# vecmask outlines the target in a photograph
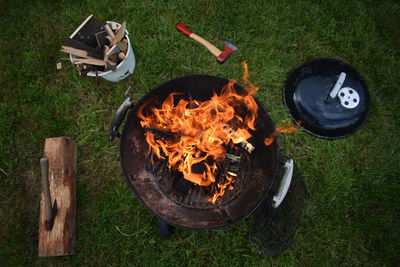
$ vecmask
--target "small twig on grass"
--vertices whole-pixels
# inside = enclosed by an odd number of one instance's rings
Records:
[[[116,228],[118,232],[122,235],[127,237],[131,237],[136,235],[142,232],[147,229],[151,222],[152,222],[153,218],[153,215],[147,225],[140,230],[134,233],[130,234],[126,234],[121,231],[118,226],[115,225]]]
[[[0,172],[4,173],[7,177],[8,175],[4,170],[0,168]]]

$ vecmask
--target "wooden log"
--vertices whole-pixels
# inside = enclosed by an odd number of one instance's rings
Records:
[[[106,66],[108,70],[109,69],[115,72],[117,69],[117,65],[114,61],[113,63],[110,59],[106,62]]]
[[[103,51],[104,57],[103,61],[104,59],[104,62],[107,62],[108,60],[108,51],[110,50],[109,46],[105,45]]]
[[[110,22],[110,26],[113,31],[116,31],[118,28],[117,24],[114,22]]]
[[[102,56],[96,58],[89,55],[87,51],[73,48],[71,47],[66,46],[62,46],[62,49],[59,50],[62,52],[69,53],[69,54],[83,58],[90,59],[94,59],[101,60],[103,59],[103,55],[100,55]]]
[[[87,51],[88,56],[99,59],[102,59],[103,56],[102,51],[90,46],[86,45],[86,44],[76,40],[69,38],[65,38],[64,42],[65,46],[80,50]]]
[[[90,59],[81,58],[77,59],[74,59],[73,65],[74,64],[88,64],[98,66],[106,66],[106,62],[105,62],[102,60],[94,59]]]
[[[115,37],[114,35],[112,42],[111,40],[110,46],[112,46],[116,44],[121,41],[122,38],[124,37],[126,28],[126,22],[124,21],[120,28],[119,28],[115,34]]]
[[[113,46],[107,51],[106,55],[112,62],[117,63],[118,61],[118,53],[122,51],[120,47],[117,44]]]
[[[108,57],[113,54],[117,54],[118,56],[118,53],[122,51],[121,47],[118,45],[116,44],[114,45],[108,50],[106,54]]]
[[[123,53],[126,55],[128,48],[128,42],[126,38],[124,39],[119,42],[118,43],[118,44],[121,48]]]
[[[54,224],[51,230],[47,231],[45,227],[46,220],[45,215],[45,206],[44,195],[42,191],[41,197],[39,227],[39,242],[38,257],[44,257],[68,255],[74,254],[75,233],[76,219],[76,190],[77,168],[77,147],[74,141],[68,137],[58,137],[54,138],[48,138],[45,140],[44,155],[48,160],[48,181],[50,189],[51,203],[57,202],[57,211],[54,220]]]
[[[125,59],[126,55],[122,52],[120,52],[119,54],[118,52],[118,57],[121,61]]]
[[[109,36],[113,39],[115,37],[115,33],[114,33],[111,28],[107,23],[104,27],[105,30]]]
[[[117,64],[119,61],[119,59],[118,54],[113,54],[109,56],[109,60],[112,62]]]
[[[255,148],[251,143],[246,140],[242,140],[244,141],[240,142],[240,146],[244,149],[249,153],[251,154],[252,152]],[[228,126],[227,125],[224,129],[227,135],[231,136],[232,141],[234,136],[235,139],[240,139],[240,138],[234,130]]]

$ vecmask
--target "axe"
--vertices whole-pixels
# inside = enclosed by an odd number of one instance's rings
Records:
[[[42,190],[44,195],[45,209],[45,227],[46,231],[51,231],[53,227],[55,218],[57,214],[57,202],[55,198],[54,204],[52,207],[51,200],[50,189],[48,179],[48,158],[44,157],[40,159],[41,170],[42,172]]]
[[[207,48],[212,54],[216,56],[219,63],[223,63],[228,56],[232,53],[238,49],[238,47],[232,43],[226,40],[225,39],[224,46],[224,51],[221,51],[213,45],[206,40],[194,33],[188,30],[184,24],[180,23],[176,25],[177,30],[183,33],[187,36],[195,40]]]

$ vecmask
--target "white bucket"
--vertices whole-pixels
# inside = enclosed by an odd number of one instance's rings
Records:
[[[127,53],[125,59],[120,62],[117,66],[115,71],[110,70],[106,72],[98,71],[97,74],[100,78],[101,77],[106,80],[113,82],[118,82],[124,79],[133,73],[135,66],[135,62],[136,64],[134,53],[131,46],[129,36],[128,37],[129,34],[127,30],[125,30],[125,36],[128,42],[128,48]],[[96,72],[92,71],[91,71],[87,73],[87,76],[94,77],[96,77]],[[71,54],[70,56],[71,62],[73,62],[73,58]],[[120,27],[121,27],[121,24],[114,22]],[[106,21],[107,24],[111,23],[111,21]]]

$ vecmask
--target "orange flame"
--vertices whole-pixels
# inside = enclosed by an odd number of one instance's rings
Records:
[[[248,66],[246,62],[242,62],[242,64],[244,67],[244,72],[242,78],[243,81],[245,85],[245,89],[246,88],[248,89],[250,94],[255,95],[258,91],[259,88],[253,85],[249,80],[250,78],[248,70]]]
[[[277,127],[277,128],[269,137],[265,138],[264,142],[266,146],[268,146],[272,144],[275,139],[276,135],[280,133],[293,133],[297,132],[299,127],[294,125],[287,128],[285,128],[281,126]],[[301,121],[299,121],[298,123],[300,126],[301,122]]]
[[[223,184],[218,184],[218,189],[219,187],[220,191],[215,193],[213,196],[212,200],[211,201],[214,205],[215,203],[218,198],[218,197],[223,196],[225,192],[225,188],[229,185],[231,185],[233,183],[233,179],[228,177],[229,176],[226,176],[227,182]]]
[[[247,140],[251,137],[250,130],[255,130],[255,126],[258,107],[253,96],[248,92],[255,92],[256,88],[240,94],[234,88],[235,81],[230,81],[227,85],[223,87],[220,94],[214,93],[210,100],[202,102],[190,99],[188,101],[182,93],[171,93],[162,104],[154,104],[141,108],[138,112],[138,116],[141,120],[140,126],[162,132],[169,136],[174,136],[174,138],[161,138],[152,132],[146,132],[146,140],[149,146],[149,152],[154,153],[157,157],[168,161],[168,167],[183,173],[184,178],[200,186],[208,186],[212,183],[216,183],[219,190],[215,192],[211,200],[214,205],[219,196],[223,195],[227,186],[232,189],[233,179],[238,174],[227,172],[224,178],[217,182],[215,175],[217,168],[216,162],[225,161],[226,147],[242,143],[251,151],[254,147]],[[243,78],[248,80],[248,73],[247,66],[244,62],[245,72]]]

